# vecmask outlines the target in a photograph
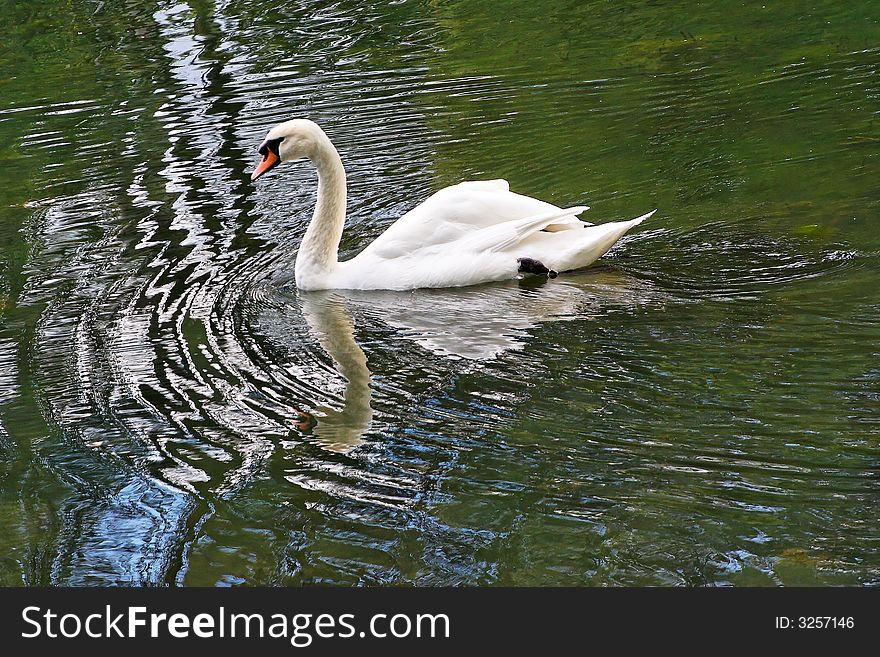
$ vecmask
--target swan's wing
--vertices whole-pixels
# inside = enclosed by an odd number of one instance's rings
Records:
[[[439,191],[443,192],[456,189],[463,190],[472,190],[498,192],[510,192],[509,182],[504,179],[495,179],[493,180],[471,181],[465,181],[449,187]]]
[[[585,205],[569,208],[559,209],[534,216],[502,223],[478,230],[469,235],[456,244],[456,248],[465,251],[478,253],[483,252],[501,252],[514,246],[532,234],[561,219],[576,215],[588,209]]]
[[[557,213],[555,219],[541,227],[549,232],[584,227],[584,223],[571,214],[565,214],[561,208],[537,199],[510,192],[508,183],[503,180],[470,181],[442,189],[399,219],[365,249],[364,253],[387,259],[408,255],[420,249],[458,242],[482,230],[495,226],[551,213]]]

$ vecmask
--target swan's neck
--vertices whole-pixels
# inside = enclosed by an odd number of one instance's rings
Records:
[[[330,141],[325,136],[322,144],[320,143],[311,159],[318,172],[318,183],[317,200],[312,219],[300,246],[295,265],[295,273],[298,285],[302,287],[311,287],[311,279],[324,279],[338,267],[338,248],[343,230],[346,210],[346,174],[338,153]]]

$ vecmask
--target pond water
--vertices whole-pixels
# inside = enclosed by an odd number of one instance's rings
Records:
[[[880,583],[880,13],[873,2],[745,3],[724,1],[675,9],[657,3],[428,1],[383,3],[260,0],[164,2],[3,0],[0,36],[0,584],[298,585],[303,584],[532,585],[850,585]],[[320,123],[340,150],[349,176],[349,213],[341,250],[350,256],[434,190],[466,179],[507,178],[514,190],[564,206],[587,203],[595,223],[659,211],[593,268],[552,280],[537,277],[459,290],[299,294],[291,283],[292,264],[315,200],[316,176],[306,165],[286,166],[252,185],[257,146],[269,127],[294,116]]]

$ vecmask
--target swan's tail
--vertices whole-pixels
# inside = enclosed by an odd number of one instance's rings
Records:
[[[563,233],[571,242],[545,261],[549,260],[556,266],[546,265],[558,271],[566,271],[586,267],[607,253],[616,242],[628,231],[652,216],[657,210],[655,210],[628,221],[612,222],[590,226],[586,226],[583,231],[577,231],[573,234],[570,230]],[[576,233],[580,233],[576,239],[573,238]]]
[[[620,223],[627,223],[631,224],[631,228],[637,225],[648,219],[655,214],[657,210],[655,209],[645,214],[631,220],[624,222],[617,222]]]

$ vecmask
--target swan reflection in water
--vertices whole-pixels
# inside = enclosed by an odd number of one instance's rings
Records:
[[[322,405],[306,415],[312,420],[307,427],[321,444],[334,451],[347,452],[359,444],[364,433],[370,429],[373,416],[371,404],[370,377],[366,355],[354,338],[355,329],[352,315],[347,309],[344,297],[334,291],[317,291],[310,293],[302,293],[300,298],[303,316],[312,336],[333,361],[337,371],[346,381],[343,393],[343,404],[341,410]]]
[[[317,403],[298,426],[326,448],[346,453],[358,445],[373,423],[369,369],[366,354],[355,339],[355,317],[367,325],[377,322],[398,330],[400,336],[445,359],[486,362],[508,351],[524,348],[530,330],[544,322],[599,319],[610,311],[657,303],[662,297],[652,284],[608,268],[596,268],[550,281],[536,277],[467,288],[427,289],[401,292],[389,291],[332,291],[298,292],[296,296],[310,335],[333,361],[336,372],[345,380],[341,407]],[[333,371],[319,378],[309,377],[317,386],[333,387]]]

